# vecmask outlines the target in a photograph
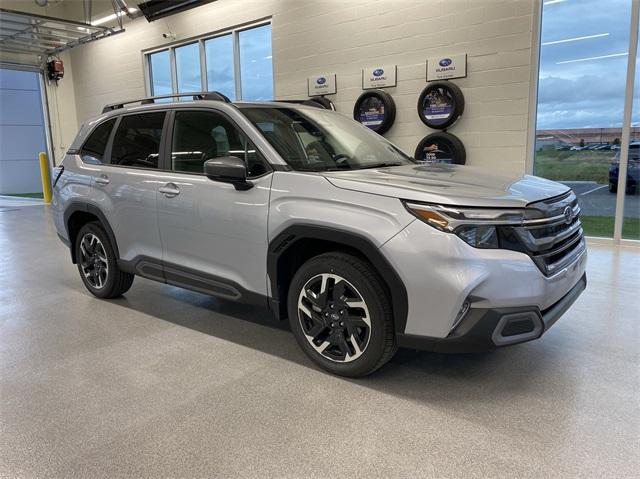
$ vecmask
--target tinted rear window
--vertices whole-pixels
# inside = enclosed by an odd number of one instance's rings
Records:
[[[143,168],[158,168],[159,155],[165,112],[148,113],[124,116],[121,121],[114,137],[110,164]]]
[[[103,162],[103,158],[109,137],[115,122],[115,117],[99,125],[91,134],[83,146],[80,151],[80,156],[84,162],[94,164],[99,164]]]

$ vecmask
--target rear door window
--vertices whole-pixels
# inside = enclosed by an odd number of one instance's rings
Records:
[[[116,165],[142,168],[157,169],[158,167],[161,140],[165,115],[165,111],[123,116],[114,137],[111,155],[111,164]]]
[[[91,164],[102,164],[104,155],[109,137],[115,122],[115,117],[97,126],[86,141],[80,151],[80,155],[83,162]]]

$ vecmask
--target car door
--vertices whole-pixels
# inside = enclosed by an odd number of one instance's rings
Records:
[[[253,294],[266,295],[266,260],[268,244],[267,231],[268,206],[272,176],[270,167],[261,154],[232,120],[223,113],[209,109],[179,109],[172,113],[172,123],[166,142],[168,168],[172,172],[161,174],[162,184],[158,189],[158,220],[163,249],[163,262],[166,281],[170,283],[232,299],[257,299]],[[204,161],[224,156],[236,156],[244,159],[248,169],[248,178],[253,185],[249,190],[238,189],[232,184],[209,179],[203,173]]]
[[[97,165],[92,188],[92,203],[102,211],[114,233],[121,259],[137,263],[144,258],[153,258],[160,261],[162,253],[158,228],[157,206],[158,172],[161,140],[167,115],[165,111],[151,111],[146,113],[126,114],[120,117],[111,135],[106,156],[110,161]]]

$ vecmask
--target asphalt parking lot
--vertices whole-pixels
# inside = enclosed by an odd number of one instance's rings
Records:
[[[591,181],[581,181],[571,182],[565,181],[563,183],[572,188],[578,197],[582,215],[589,216],[614,216],[616,205],[616,194],[610,193],[607,184],[601,184]],[[637,191],[634,195],[625,195],[624,217],[636,217],[640,216],[640,195]]]

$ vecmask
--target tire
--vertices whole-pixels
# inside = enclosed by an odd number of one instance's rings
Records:
[[[455,123],[464,112],[465,103],[464,96],[460,88],[454,83],[447,81],[439,81],[428,84],[423,90],[419,98],[417,106],[417,110],[420,120],[430,128],[443,130]],[[437,118],[427,118],[428,114],[425,114],[425,107],[428,100],[428,96],[437,95],[441,98],[446,97],[451,105],[444,110],[435,111],[431,111],[432,115],[437,116]],[[439,118],[440,113],[447,116],[444,118]]]
[[[336,110],[335,106],[331,100],[323,96],[314,96],[302,104],[315,106],[311,102],[315,103],[325,109],[334,111]]]
[[[367,90],[361,94],[355,103],[353,113],[353,118],[357,121],[363,124],[375,132],[381,135],[387,132],[394,123],[396,114],[396,107],[393,98],[387,93],[381,90]],[[384,116],[381,120],[375,117],[367,119],[366,115],[378,111],[381,106],[384,107]],[[366,125],[364,122],[373,121],[380,123],[376,125]]]
[[[121,271],[117,264],[117,259],[107,234],[99,222],[90,222],[82,227],[76,237],[74,246],[76,255],[78,271],[85,286],[94,296],[104,299],[114,298],[120,296],[129,290],[133,283],[134,275]]]
[[[439,163],[464,165],[466,161],[466,151],[464,145],[459,138],[447,132],[437,132],[429,135],[420,140],[414,153],[414,158],[418,161],[428,163]]]
[[[349,377],[362,377],[375,371],[391,359],[397,350],[394,333],[391,303],[389,295],[377,273],[369,263],[350,254],[333,252],[317,256],[304,263],[295,274],[290,285],[287,302],[289,321],[294,335],[302,350],[320,367],[334,374]]]
[[[609,188],[608,188],[610,193],[617,193],[617,184],[612,182],[609,182]]]

